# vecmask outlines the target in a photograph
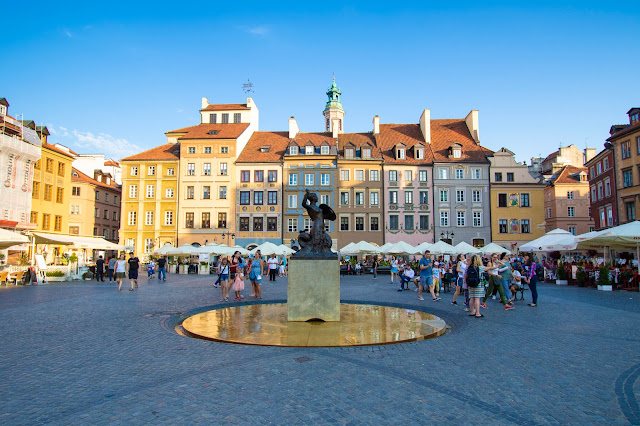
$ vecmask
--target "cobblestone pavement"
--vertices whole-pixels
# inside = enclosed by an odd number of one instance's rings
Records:
[[[342,278],[342,301],[374,302],[425,310],[446,319],[452,330],[440,338],[403,344],[355,348],[283,348],[234,345],[187,338],[174,333],[173,325],[183,314],[218,304],[219,292],[212,289],[212,277],[171,275],[165,284],[143,278],[138,292],[117,292],[113,284],[89,282],[49,284],[45,286],[0,288],[0,312],[3,327],[0,355],[0,424],[166,423],[171,424],[212,423],[303,423],[380,424],[440,422],[459,423],[512,423],[639,424],[640,364],[640,294],[624,292],[599,292],[592,289],[541,284],[539,306],[534,309],[518,301],[514,311],[504,311],[498,303],[491,301],[483,319],[469,318],[460,306],[450,305],[452,293],[444,293],[441,302],[419,301],[413,291],[397,292],[385,276]],[[286,299],[286,280],[281,278],[262,287],[265,301]]]

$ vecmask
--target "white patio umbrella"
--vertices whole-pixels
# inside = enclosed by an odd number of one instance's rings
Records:
[[[260,249],[262,256],[274,254],[278,255],[282,254],[282,248],[279,246],[267,241],[258,246],[249,252],[254,255]]]
[[[0,249],[5,249],[15,245],[29,242],[29,238],[21,234],[0,228]]]
[[[167,251],[166,255],[172,255],[174,256],[181,255],[185,256],[194,254],[198,254],[197,251],[198,247],[195,247],[190,244],[185,244],[168,250]]]
[[[431,246],[433,245],[432,243],[424,242],[416,246],[416,251],[417,249],[420,254],[423,254],[426,250],[430,250]]]
[[[535,251],[539,252],[544,251],[569,250],[575,249],[576,241],[575,242],[576,237],[568,231],[560,229],[555,229],[530,242],[526,243],[519,247],[520,252]]]
[[[455,246],[454,247],[458,255],[459,254],[477,254],[481,253],[480,249],[478,249],[467,243],[463,241],[459,243]]]
[[[171,243],[166,243],[166,244],[159,248],[152,252],[154,253],[151,254],[158,255],[167,255],[170,250],[175,248],[174,247]]]
[[[398,241],[400,242],[395,243],[385,249],[382,253],[389,254],[418,254],[416,247],[412,246],[407,243],[403,241]]]
[[[485,254],[497,254],[504,253],[511,254],[511,251],[497,244],[493,243],[489,243],[480,249],[481,252]]]
[[[280,251],[278,254],[286,256],[288,256],[296,252],[292,249],[283,244],[279,245],[281,246],[278,246]]]
[[[449,244],[443,241],[439,241],[434,244],[430,246],[428,250],[432,253],[439,254],[456,254],[457,252],[455,248]]]
[[[356,244],[352,242],[350,243],[349,243],[340,249],[339,250],[340,253],[348,254],[348,251]]]
[[[344,249],[340,251],[345,254],[355,255],[362,254],[372,254],[379,253],[380,248],[368,242],[364,241],[361,241],[351,246],[346,252]]]
[[[379,249],[381,253],[385,253],[385,250],[393,245],[393,243],[385,243],[385,244],[379,247]]]
[[[594,236],[586,240],[582,238],[578,242],[578,247],[591,246],[600,246],[618,250],[631,249],[636,248],[636,258],[640,258],[640,221],[634,221],[601,231]]]

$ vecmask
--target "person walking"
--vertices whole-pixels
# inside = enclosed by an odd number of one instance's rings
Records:
[[[101,254],[97,259],[96,264],[96,274],[97,282],[104,282],[104,276],[105,262]]]
[[[252,284],[253,294],[255,299],[261,299],[261,290],[260,286],[262,281],[262,272],[264,269],[264,263],[262,259],[260,250],[258,250],[255,255],[250,268],[249,278]]]
[[[115,280],[115,265],[117,260],[115,256],[116,255],[111,255],[108,261],[108,274],[109,280],[110,282],[114,280]]]
[[[531,292],[532,298],[532,303],[528,305],[532,307],[537,306],[538,295],[537,288],[537,263],[532,260],[531,256],[527,255],[526,258],[526,265],[528,266],[527,279],[527,283],[529,284],[529,288]]]
[[[276,275],[278,267],[278,261],[275,254],[272,254],[268,261],[267,260],[269,276],[269,281],[273,282],[276,281]]]
[[[505,295],[509,304],[512,304],[512,300],[510,288],[511,287],[512,275],[513,267],[509,255],[505,253],[502,257],[501,261],[502,265],[498,270],[498,271],[502,277],[502,284]]]
[[[432,297],[433,301],[438,301],[441,299],[436,297],[434,292],[433,277],[432,264],[433,264],[430,252],[429,250],[426,250],[423,255],[419,262],[420,272],[420,278],[418,286],[418,300],[425,300],[422,296],[422,292],[428,289]]]
[[[377,281],[377,267],[378,269],[379,261],[378,256],[374,256],[373,262],[373,266],[372,270],[373,274],[373,279],[376,279]]]
[[[464,276],[465,282],[469,292],[470,304],[470,311],[469,315],[471,316],[480,318],[484,316],[480,312],[480,299],[485,296],[484,287],[481,281],[481,273],[482,261],[479,255],[475,255],[469,259],[469,263]]]
[[[166,260],[163,254],[158,260],[157,264],[158,268],[158,280],[166,281]]]
[[[392,256],[391,261],[390,268],[391,280],[391,284],[395,284],[396,282],[397,275],[399,271],[399,266],[398,262],[395,257],[396,256]]]
[[[230,287],[230,282],[229,278],[230,274],[230,264],[228,258],[224,257],[221,261],[219,273],[220,287],[220,302],[224,302],[228,301],[228,295]]]
[[[464,281],[464,277],[467,267],[466,260],[464,254],[458,254],[456,261],[456,289],[451,303],[454,305],[457,305],[457,299],[458,295],[462,292],[463,288]]]
[[[492,254],[489,260],[485,269],[489,275],[489,287],[487,291],[481,304],[482,308],[487,308],[486,301],[488,297],[496,287],[499,293],[505,310],[510,310],[515,308],[509,304],[506,299],[502,285],[502,276],[498,275],[498,268],[502,266],[498,259],[498,254]]]
[[[234,300],[237,301],[241,301],[243,297],[241,293],[244,288],[244,275],[242,271],[243,270],[240,270],[236,272],[236,274],[235,279],[234,279],[232,288],[235,293],[235,297]]]
[[[127,262],[125,259],[125,255],[126,254],[122,253],[119,260],[117,260],[114,266],[115,270],[115,278],[118,284],[118,291],[121,291],[122,282],[126,276],[127,266]]]
[[[139,267],[140,263],[138,258],[131,251],[127,266],[128,276],[130,281],[131,287],[129,291],[133,291],[138,288],[138,275]],[[135,289],[134,287],[135,284]]]

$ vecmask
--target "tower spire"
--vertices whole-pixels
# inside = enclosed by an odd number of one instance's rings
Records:
[[[337,127],[338,133],[343,133],[343,118],[345,113],[341,103],[341,89],[336,85],[335,78],[335,72],[333,72],[333,77],[332,82],[327,91],[326,94],[328,98],[323,113],[325,120],[325,131],[329,132],[333,132],[334,128],[334,122]]]

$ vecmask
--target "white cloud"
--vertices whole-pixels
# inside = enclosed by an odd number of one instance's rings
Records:
[[[90,132],[86,132],[73,130],[72,134],[75,139],[75,145],[81,148],[89,150],[93,152],[104,153],[106,157],[120,159],[143,151],[142,148],[124,139],[115,137],[109,134],[103,133],[94,134]]]
[[[73,38],[73,36],[71,32],[67,29],[64,29],[63,32],[68,38]]]
[[[261,26],[247,27],[240,27],[241,30],[248,33],[256,35],[263,36],[270,32],[270,30],[267,26],[259,25]]]

